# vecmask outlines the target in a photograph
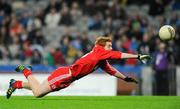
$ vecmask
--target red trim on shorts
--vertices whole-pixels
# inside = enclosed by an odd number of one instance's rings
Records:
[[[50,76],[49,75],[48,80],[51,90],[53,91],[62,89],[69,86],[70,85],[72,81],[72,76],[70,71],[69,73],[69,67],[59,67],[59,68],[52,72]]]

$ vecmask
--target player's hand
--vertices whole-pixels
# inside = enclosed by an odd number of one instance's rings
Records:
[[[128,76],[124,78],[124,81],[129,82],[133,82],[137,84],[138,84],[138,81],[135,79],[131,77],[128,77]]]
[[[138,54],[138,59],[144,64],[146,64],[152,57],[149,55],[144,55]]]

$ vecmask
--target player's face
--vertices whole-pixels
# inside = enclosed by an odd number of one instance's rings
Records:
[[[112,50],[112,43],[110,42],[106,42],[106,45],[104,47],[105,50]]]

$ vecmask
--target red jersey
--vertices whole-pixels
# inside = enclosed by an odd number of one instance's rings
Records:
[[[71,72],[72,70],[72,75],[74,79],[78,79],[84,76],[89,74],[95,70],[100,67],[103,70],[112,75],[113,75],[117,72],[119,72],[109,64],[107,60],[112,59],[120,59],[121,57],[121,52],[117,51],[105,50],[104,47],[98,45],[94,45],[96,46],[92,49],[92,51],[83,56],[74,63],[74,64],[70,66]]]

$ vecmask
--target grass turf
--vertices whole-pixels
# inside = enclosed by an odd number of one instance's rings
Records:
[[[180,109],[180,97],[176,96],[49,96],[42,98],[38,99],[31,96],[16,96],[10,97],[12,98],[8,100],[4,97],[6,96],[1,96],[0,99],[0,109]]]

